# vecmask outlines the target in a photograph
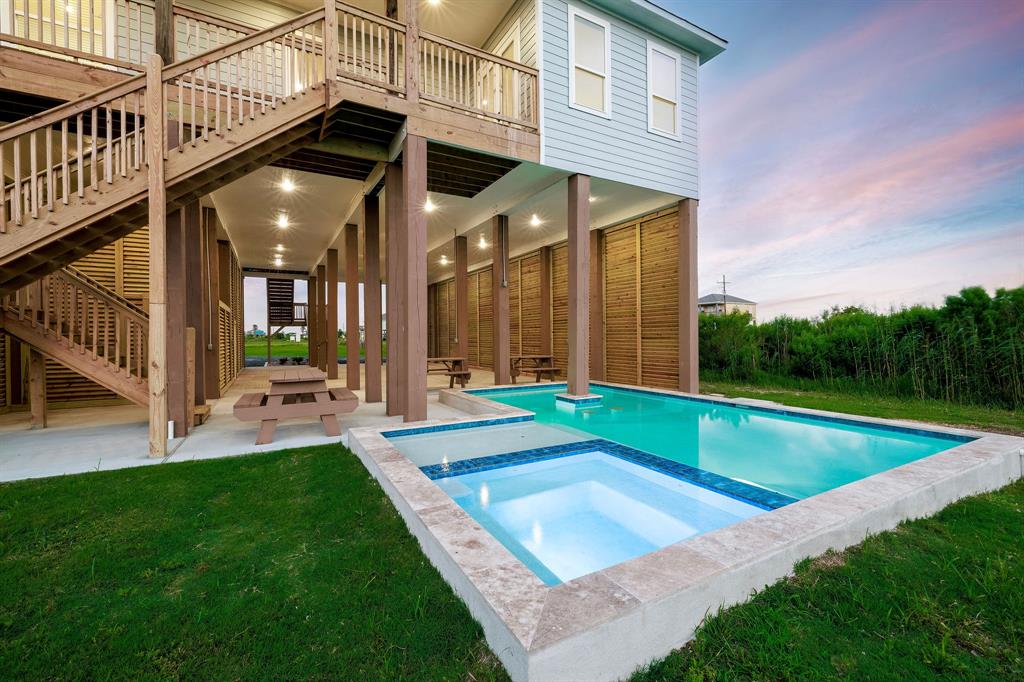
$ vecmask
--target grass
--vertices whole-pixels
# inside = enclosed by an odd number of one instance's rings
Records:
[[[0,677],[7,679],[72,678],[180,678],[504,679],[506,674],[485,645],[480,628],[421,553],[381,490],[342,446],[325,446],[238,458],[149,467],[0,485]],[[1024,679],[1024,481],[997,492],[960,501],[933,518],[909,522],[846,551],[802,563],[794,577],[759,592],[752,601],[710,617],[691,644],[636,675],[636,681],[811,678],[896,679]],[[946,423],[961,417],[976,428],[1020,427],[999,411],[850,396],[830,396],[712,383],[704,389],[731,395],[750,395],[792,404]]]
[[[308,347],[306,341],[293,341],[273,339],[271,349],[272,357],[278,358],[285,357],[308,357]],[[266,357],[266,339],[255,339],[247,337],[245,341],[245,357]],[[346,341],[338,341],[338,358],[345,358],[347,351]],[[365,349],[360,349],[360,357],[365,357]],[[384,354],[386,358],[386,344],[384,344]]]

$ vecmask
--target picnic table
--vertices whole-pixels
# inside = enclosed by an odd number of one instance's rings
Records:
[[[261,421],[256,440],[257,445],[272,442],[278,420],[282,419],[319,416],[327,436],[339,436],[341,432],[336,415],[352,412],[358,406],[358,397],[351,391],[344,388],[328,388],[325,373],[317,368],[304,367],[274,371],[270,375],[271,389],[266,393],[246,393],[234,404],[234,416],[242,421]]]
[[[557,369],[554,365],[553,356],[549,355],[513,355],[510,360],[511,366],[510,375],[513,383],[516,383],[516,379],[519,374],[533,374],[538,384],[543,376],[550,380],[554,380]]]
[[[443,374],[449,377],[449,387],[453,389],[455,381],[459,382],[461,389],[465,387],[471,377],[471,373],[468,369],[466,358],[455,356],[449,357],[432,357],[427,359],[427,374]]]

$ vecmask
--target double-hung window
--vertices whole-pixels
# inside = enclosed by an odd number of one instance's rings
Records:
[[[570,93],[570,106],[608,117],[611,111],[610,102],[611,97],[610,78],[610,27],[608,22],[570,5],[568,10],[569,28],[569,47],[571,68],[569,89]]]
[[[680,112],[679,108],[680,94],[680,59],[679,54],[648,40],[648,97],[649,131],[653,133],[678,138],[680,137]]]

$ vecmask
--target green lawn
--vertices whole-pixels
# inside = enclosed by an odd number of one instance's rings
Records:
[[[306,341],[272,340],[271,356],[277,358],[284,357],[308,357],[308,347]],[[253,339],[247,337],[245,341],[245,357],[267,357],[266,339]],[[347,346],[344,341],[338,341],[338,358],[346,358]],[[365,357],[365,349],[361,349],[360,356]],[[386,344],[384,344],[383,352],[386,358]]]
[[[387,499],[353,456],[338,445],[202,462],[156,466],[0,485],[0,676],[4,679],[184,677],[225,678],[504,679],[504,674],[463,605],[424,558]],[[689,646],[637,676],[639,680],[827,678],[945,679],[1024,678],[1024,482],[961,502],[933,518],[909,523],[845,552],[801,565],[796,577],[760,592],[753,601],[712,617]],[[715,384],[705,387],[720,393],[756,395],[794,404],[946,422],[960,414],[973,426],[1015,426],[1004,413],[977,409],[966,412],[910,403],[812,395]]]

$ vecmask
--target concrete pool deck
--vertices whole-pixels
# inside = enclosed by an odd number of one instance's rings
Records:
[[[1024,438],[798,408],[774,406],[779,411],[888,427],[898,427],[976,438],[932,455],[550,588],[426,476],[381,434],[399,434],[405,427],[351,429],[348,444],[392,500],[427,555],[482,625],[488,642],[514,680],[617,680],[689,641],[702,621],[720,608],[747,600],[752,593],[791,573],[799,560],[855,545],[868,535],[891,529],[904,520],[931,515],[960,498],[997,489],[1023,476]],[[439,402],[474,416],[439,421],[453,429],[486,424],[496,419],[530,419],[532,413],[491,401],[483,394],[444,390]],[[763,401],[732,400],[643,388],[649,392],[693,398],[753,409],[773,409]]]

